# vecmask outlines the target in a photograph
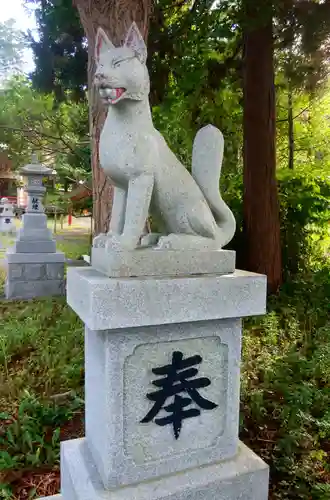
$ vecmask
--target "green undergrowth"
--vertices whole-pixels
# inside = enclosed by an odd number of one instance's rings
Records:
[[[241,434],[244,441],[266,460],[271,465],[271,499],[301,499],[330,500],[330,322],[329,318],[330,300],[330,265],[325,265],[318,270],[299,276],[292,282],[283,288],[279,296],[269,300],[268,314],[262,318],[245,321],[243,352]]]
[[[59,460],[59,447],[61,435],[75,418],[81,419],[83,408],[83,385],[84,375],[83,352],[83,326],[80,320],[66,304],[64,298],[28,301],[0,302],[0,498],[11,498],[11,484],[17,477],[17,470],[28,471],[34,468],[56,467]]]
[[[83,338],[83,327],[81,322],[72,310],[67,306],[64,298],[28,301],[0,302],[0,393],[1,409],[19,400],[25,389],[46,397],[70,389],[77,389],[81,381]]]
[[[12,471],[19,469],[28,469],[32,467],[38,467],[53,466],[59,462],[61,427],[65,425],[74,418],[76,414],[80,415],[83,404],[81,399],[76,396],[67,397],[64,403],[53,402],[40,399],[26,391],[22,395],[16,411],[0,412],[0,471],[8,477]]]

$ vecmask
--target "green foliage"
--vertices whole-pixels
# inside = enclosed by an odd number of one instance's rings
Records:
[[[328,138],[329,132],[330,102],[329,81],[316,93],[312,95],[301,91],[293,91],[293,128],[294,150],[294,170],[308,174],[311,172],[326,176],[330,171],[330,151]],[[288,96],[286,88],[281,88],[282,82],[280,74],[277,81],[279,86],[277,94],[278,113],[277,134],[277,159],[279,168],[287,168],[288,164]]]
[[[291,274],[295,274],[299,271],[309,269],[318,262],[322,264],[322,244],[327,243],[329,238],[330,202],[330,177],[324,177],[284,171],[279,174],[279,190],[281,214],[281,228],[283,268],[287,280]]]
[[[330,243],[329,225],[330,215],[330,177],[323,177],[313,174],[307,174],[281,169],[278,173],[278,189],[279,195],[282,250],[282,263],[284,275],[284,282],[288,281],[298,273],[322,265]],[[241,175],[228,179],[224,197],[233,211],[237,222],[237,229],[236,234],[229,246],[238,252],[238,260],[244,251],[243,222],[243,188]]]
[[[34,38],[30,33],[30,41],[35,57],[36,69],[32,75],[33,84],[39,91],[47,93],[55,93],[57,102],[71,100],[75,102],[86,101],[85,90],[87,83],[87,47],[84,32],[80,23],[77,10],[71,0],[51,1],[43,2],[32,0],[26,2],[34,4],[38,29],[38,37]]]
[[[44,160],[54,167],[63,183],[65,178],[70,182],[74,182],[82,178],[86,178],[90,170],[90,155],[88,133],[89,128],[88,121],[88,109],[86,103],[65,103],[55,106],[55,95],[43,95],[34,90],[28,80],[22,77],[18,77],[10,80],[0,94],[0,148],[5,150],[9,157],[13,161],[14,167],[19,168],[30,161],[32,152],[36,151],[41,154],[40,160]]]
[[[21,468],[36,467],[43,465],[53,465],[58,462],[59,458],[60,440],[60,434],[61,426],[73,418],[76,411],[81,409],[82,404],[79,399],[74,399],[69,405],[63,406],[47,402],[44,404],[34,396],[25,391],[17,410],[13,415],[5,412],[0,413],[0,470],[5,471],[5,470]]]
[[[83,369],[83,356],[82,349],[83,343],[82,324],[73,311],[66,306],[64,297],[60,299],[51,299],[28,302],[19,302],[12,304],[0,303],[0,409],[10,408],[13,400],[20,400],[26,388],[32,393],[38,393],[45,397],[70,390],[79,391]]]
[[[242,417],[241,434],[244,440],[258,452],[271,466],[272,490],[272,499],[325,500],[329,498],[330,472],[329,460],[330,446],[330,392],[328,383],[330,375],[330,325],[328,321],[330,292],[329,277],[330,269],[328,264],[320,270],[299,275],[289,286],[285,287],[277,298],[270,301],[268,314],[262,319],[246,321],[243,348],[244,368],[242,378]]]

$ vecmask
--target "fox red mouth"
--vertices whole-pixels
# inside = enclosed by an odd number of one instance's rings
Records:
[[[115,98],[112,97],[112,102],[114,102],[118,100],[125,92],[126,91],[125,88],[114,88],[116,89],[111,89],[113,90],[115,94]]]
[[[120,100],[123,95],[125,94],[126,90],[125,88],[119,88],[121,87],[115,88],[103,86],[101,84],[100,89],[100,94],[103,100],[111,104],[115,104],[118,100]]]

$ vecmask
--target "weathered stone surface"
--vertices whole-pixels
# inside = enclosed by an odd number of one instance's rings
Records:
[[[52,295],[62,295],[65,293],[64,270],[65,255],[61,252],[49,253],[15,253],[14,249],[8,249],[6,256],[7,276],[5,290],[6,298],[11,299],[18,298],[27,299]]]
[[[49,263],[45,265],[46,267],[46,278],[49,279],[63,279],[64,275],[64,264],[58,263]]]
[[[14,250],[18,253],[56,253],[56,242],[53,240],[46,241],[46,240],[41,241],[29,240],[22,240],[24,241],[17,240],[14,245]]]
[[[44,230],[48,229],[47,226],[47,217],[45,213],[24,213],[22,217],[22,227],[21,229],[25,228],[26,231],[30,230],[32,231],[36,229],[44,229]]]
[[[201,251],[191,250],[181,251],[165,250],[149,248],[142,248],[131,251],[113,251],[101,247],[97,248],[92,248],[92,266],[100,272],[110,277],[128,277],[133,276],[137,277],[150,276],[167,276],[207,274],[224,274],[233,273],[235,269],[235,252],[228,250]]]
[[[64,295],[65,291],[65,286],[63,280],[50,280],[28,281],[11,281],[7,280],[5,286],[5,294],[7,299],[29,299],[37,297],[41,297],[54,296]]]
[[[89,451],[86,441],[84,439],[64,442],[61,446],[61,492],[64,500],[178,500],[268,500],[268,467],[264,462],[245,446],[241,443],[239,452],[235,458],[204,467],[192,469],[182,473],[159,478],[153,481],[148,481],[114,490],[106,491],[96,469]]]
[[[9,264],[13,264],[42,263],[44,264],[49,263],[64,263],[66,259],[65,258],[65,254],[61,252],[50,253],[46,254],[42,253],[16,253],[13,248],[9,248],[6,254],[6,262]]]
[[[106,487],[111,488],[173,473],[229,458],[236,454],[238,442],[239,398],[239,371],[241,347],[241,320],[205,321],[176,325],[167,325],[101,332],[86,330],[85,343],[85,366],[86,438],[99,472]],[[211,410],[200,410],[200,416],[183,421],[179,438],[175,439],[173,425],[159,426],[152,421],[146,424],[141,422],[153,405],[147,398],[146,394],[154,389],[152,381],[158,378],[151,369],[170,364],[174,351],[182,351],[184,359],[197,355],[202,356],[202,362],[196,366],[198,373],[196,377],[208,377],[211,385],[199,391],[200,395],[218,406]],[[189,408],[198,408],[197,404],[193,402]],[[162,410],[158,416],[165,416],[166,412]]]
[[[19,235],[19,239],[45,239],[47,240],[52,238],[52,234],[50,230],[47,226],[47,218],[46,214],[42,213],[25,213],[22,217],[22,226],[18,233]],[[43,238],[37,237],[40,233],[45,237]],[[33,237],[34,234],[38,235],[33,238]]]
[[[40,280],[45,278],[45,265],[43,264],[38,264],[40,263],[32,264],[32,263],[28,265],[25,265],[24,272],[24,276],[25,280],[29,281],[33,281]]]
[[[7,275],[9,280],[21,280],[23,275],[24,269],[24,265],[20,264],[9,264],[11,265],[7,265]]]
[[[31,230],[31,229],[27,230],[24,226],[19,232],[18,237],[19,241],[28,241],[26,242],[35,241],[49,241],[49,240],[53,241],[52,235],[49,229],[48,228],[44,229],[39,229],[41,228]]]
[[[109,278],[96,271],[91,267],[84,268],[68,268],[67,281],[67,299],[69,304],[90,329],[97,330],[138,326],[164,324],[236,317],[242,317],[263,314],[266,309],[266,277],[257,274],[241,271],[221,276],[216,275],[169,278]]]

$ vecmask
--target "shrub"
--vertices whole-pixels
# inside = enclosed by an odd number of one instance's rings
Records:
[[[330,178],[292,172],[282,170],[278,176],[278,185],[280,208],[281,238],[282,244],[282,262],[284,277],[284,281],[294,277],[299,272],[308,270],[313,266],[318,266],[323,261],[324,247],[328,244],[330,212]],[[242,206],[243,202],[243,189],[241,177],[232,177],[228,183],[227,190],[224,194],[224,198],[233,211],[237,222],[237,232],[230,246],[237,251],[238,261],[244,263],[243,216]]]

